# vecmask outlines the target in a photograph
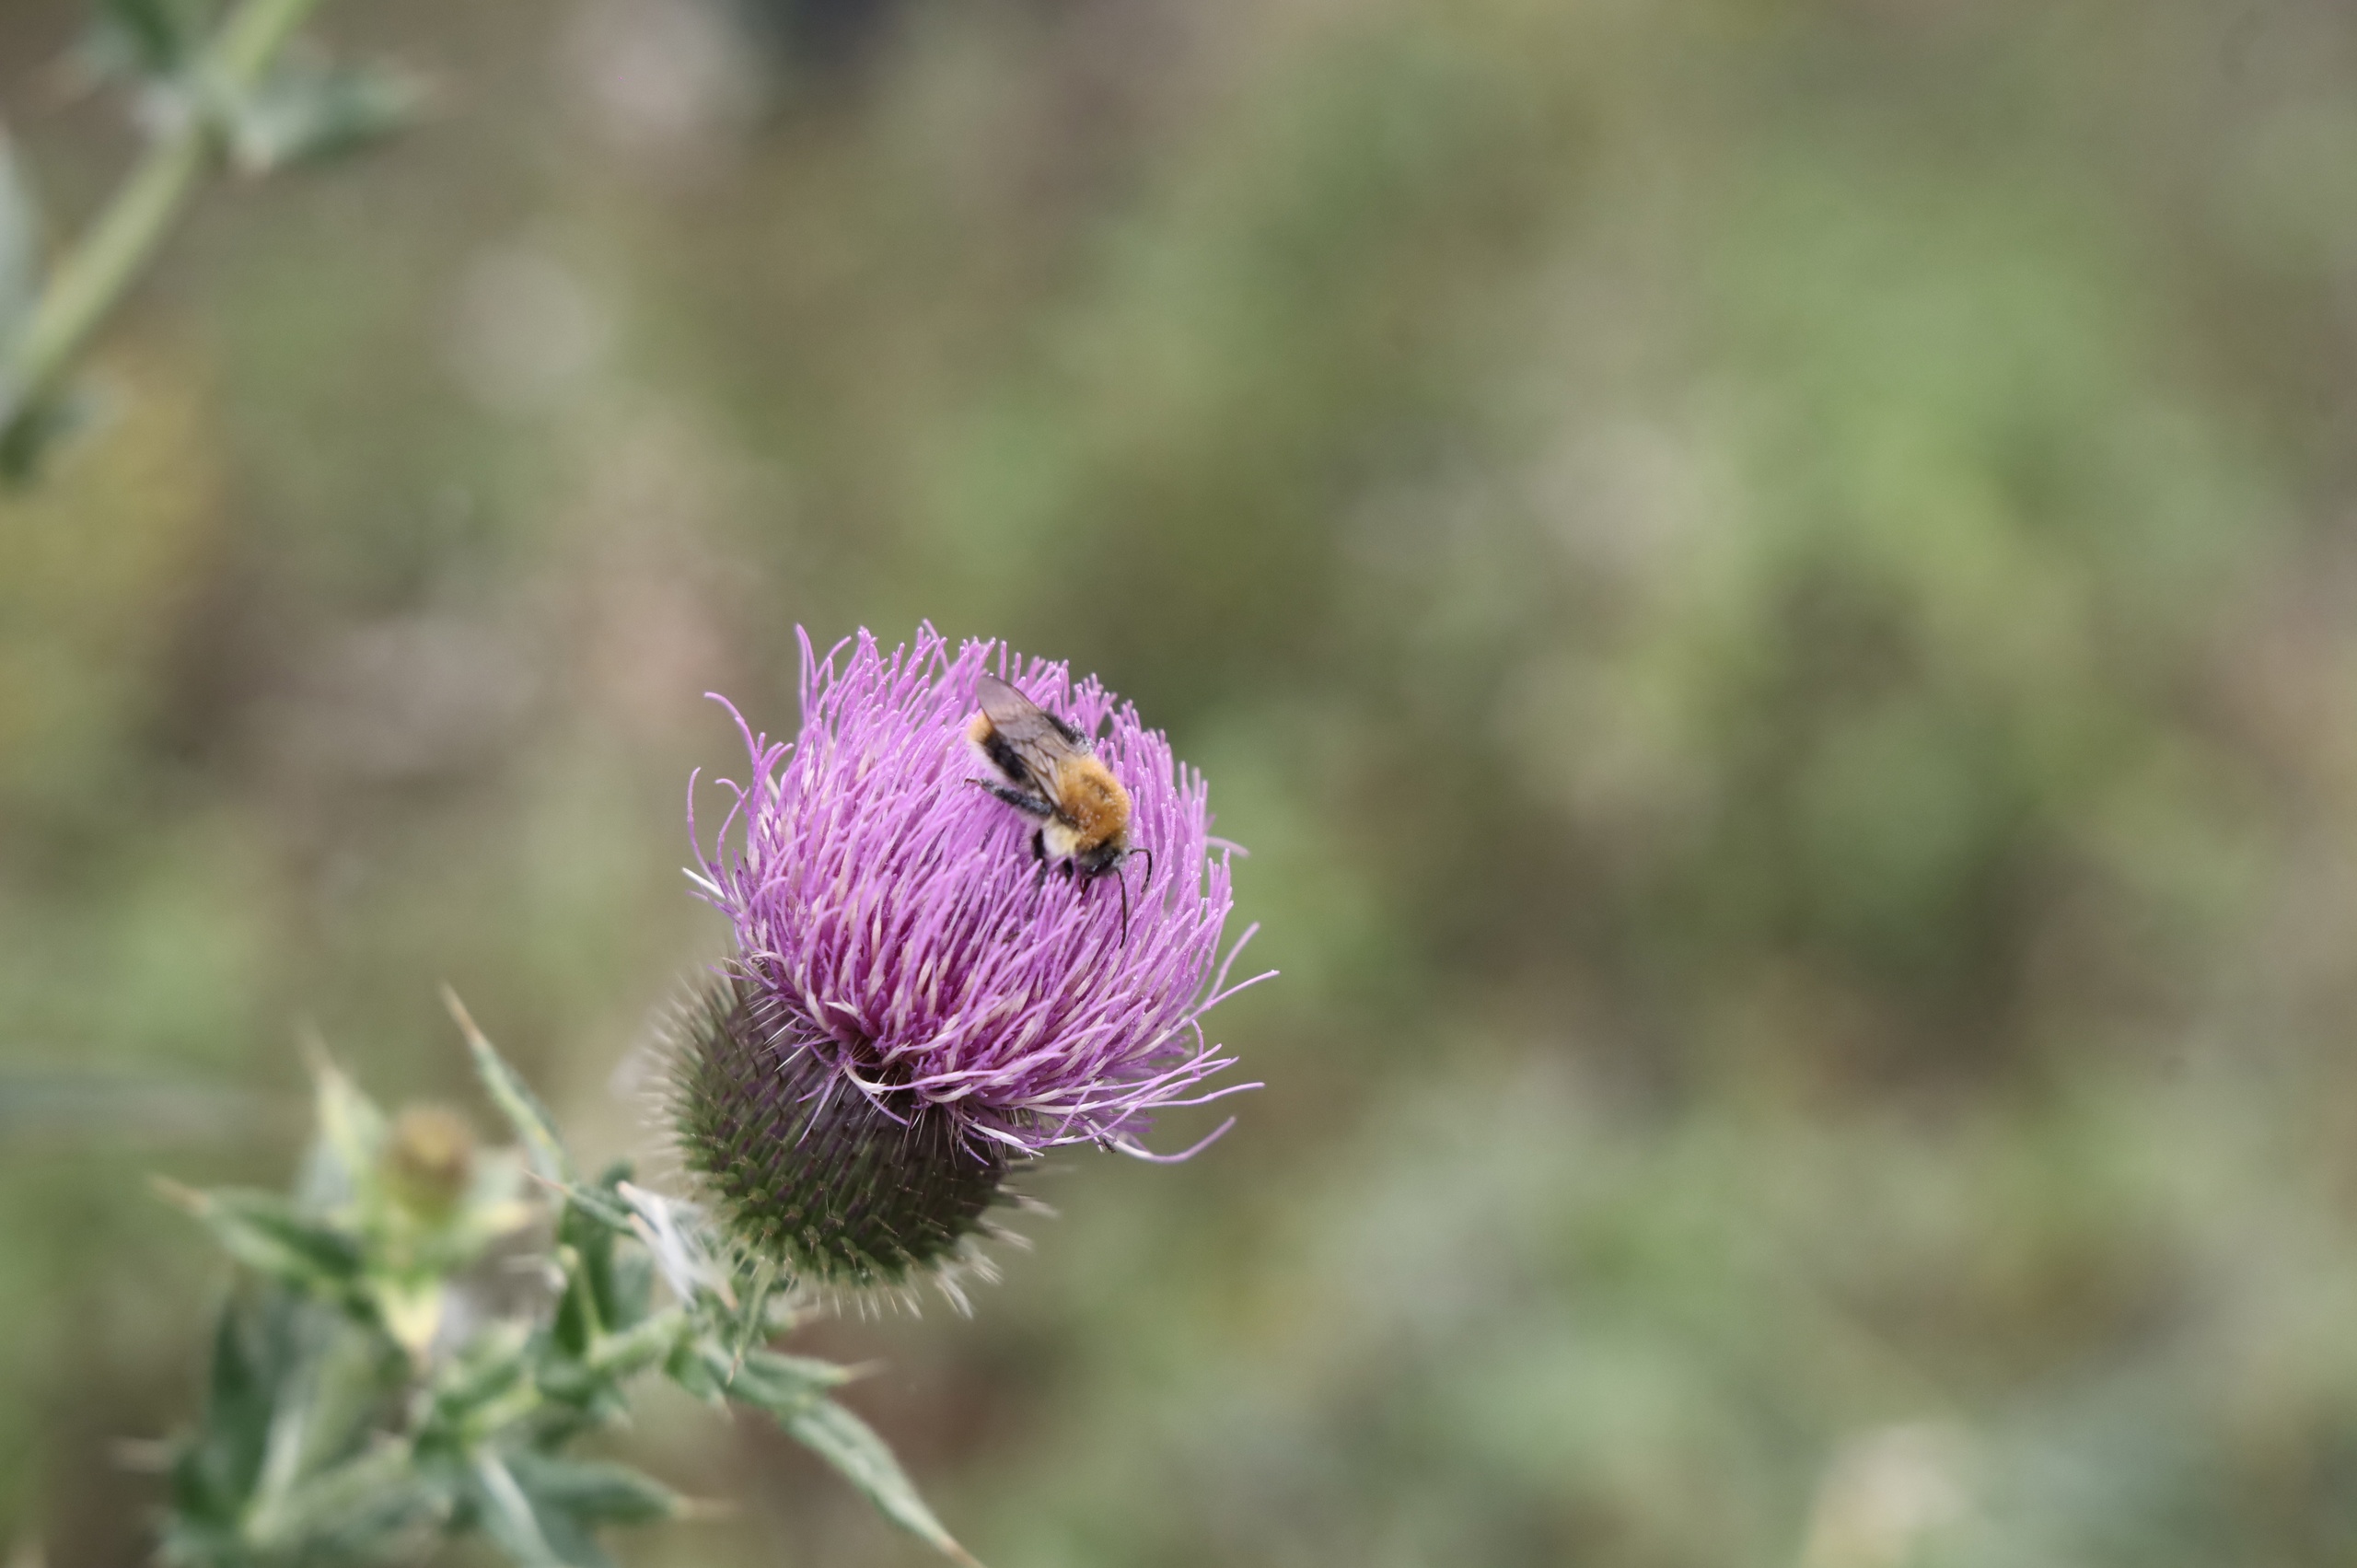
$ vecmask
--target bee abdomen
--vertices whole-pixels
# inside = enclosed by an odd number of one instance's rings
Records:
[[[969,731],[969,740],[990,764],[1012,784],[1019,788],[1031,784],[1030,773],[1023,759],[1005,737],[985,715],[978,715]]]

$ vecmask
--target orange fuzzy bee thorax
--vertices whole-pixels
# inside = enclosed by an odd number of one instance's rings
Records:
[[[1092,755],[1077,754],[1061,758],[1051,796],[1059,816],[1072,829],[1075,839],[1082,844],[1091,846],[1117,840],[1126,833],[1132,809],[1130,794],[1101,761]]]

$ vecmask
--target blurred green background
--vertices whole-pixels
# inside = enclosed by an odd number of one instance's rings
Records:
[[[1264,1090],[1226,1142],[1176,1170],[1068,1155],[1029,1184],[1054,1207],[976,1314],[826,1323],[809,1348],[889,1367],[853,1391],[956,1530],[991,1564],[2294,1565],[2357,1558],[2357,14],[2334,2],[1615,0],[339,0],[325,33],[435,83],[431,121],[355,164],[213,192],[100,355],[113,417],[0,515],[0,1538],[54,1568],[140,1562],[157,1485],[121,1449],[186,1417],[222,1268],[145,1179],[278,1181],[302,1137],[298,1033],[314,1028],[375,1091],[474,1102],[435,986],[450,981],[592,1154],[654,1148],[625,1066],[651,1016],[725,935],[681,880],[685,774],[737,761],[713,689],[791,728],[794,629],[997,634],[1102,674],[1207,770],[1260,958],[1285,972],[1217,1016]],[[918,1564],[927,1557],[776,1434],[657,1402],[626,1441],[657,1473],[737,1513],[617,1539],[629,1564]],[[0,6],[0,103],[54,215],[87,214],[134,148],[118,104],[65,99],[53,68],[84,18],[75,0]]]

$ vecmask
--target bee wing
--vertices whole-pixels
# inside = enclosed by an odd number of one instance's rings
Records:
[[[977,694],[980,706],[1009,749],[1019,759],[1034,782],[1042,786],[1050,786],[1058,775],[1058,763],[1066,757],[1093,750],[1081,732],[1039,705],[1006,682],[986,672],[978,679]]]

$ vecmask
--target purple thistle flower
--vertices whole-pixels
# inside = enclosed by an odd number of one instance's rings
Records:
[[[1166,738],[1092,679],[1074,683],[1062,664],[1013,659],[999,644],[970,641],[955,651],[929,625],[888,655],[866,632],[819,659],[804,638],[803,722],[795,742],[772,741],[739,719],[751,765],[708,855],[697,837],[697,889],[735,923],[736,960],[683,1028],[676,1110],[684,1160],[714,1189],[737,1234],[804,1272],[834,1283],[893,1282],[958,1259],[1011,1166],[1064,1144],[1092,1143],[1153,1160],[1189,1158],[1233,1122],[1178,1155],[1152,1155],[1142,1141],[1156,1110],[1204,1103],[1257,1085],[1209,1086],[1234,1060],[1207,1040],[1201,1015],[1237,989],[1225,980],[1242,943],[1219,950],[1231,900],[1227,846],[1211,838],[1203,777],[1174,761]],[[994,672],[1080,731],[1132,795],[1131,842],[1148,852],[1096,877],[1074,877],[1034,858],[1031,821],[980,787],[965,733],[983,671]]]

